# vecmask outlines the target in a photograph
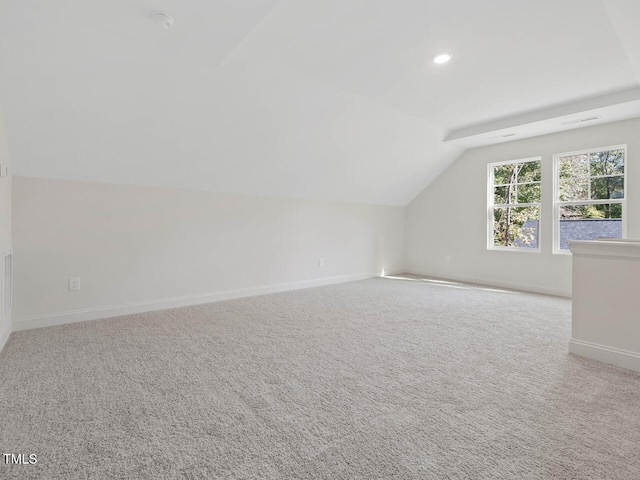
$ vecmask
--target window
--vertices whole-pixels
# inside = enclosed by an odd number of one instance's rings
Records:
[[[626,145],[554,155],[554,253],[569,253],[569,240],[592,240],[598,237],[621,238],[625,235],[625,178],[624,171],[626,155]]]
[[[506,162],[492,163],[488,165],[489,188],[488,193],[488,249],[519,251],[539,252],[540,197],[541,187],[541,163],[540,158],[535,158]]]

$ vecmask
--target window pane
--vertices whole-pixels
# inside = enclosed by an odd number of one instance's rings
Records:
[[[504,207],[494,209],[494,246],[500,246],[518,248],[538,248],[539,214],[539,207]]]
[[[532,183],[530,184],[517,184],[517,203],[540,203],[540,183]]]
[[[498,205],[505,204],[515,203],[515,186],[508,185],[510,186],[500,186],[494,188],[494,204]]]
[[[622,174],[624,173],[624,150],[612,150],[608,151],[598,152],[590,154],[591,176]]]
[[[589,178],[562,178],[561,176],[559,186],[559,201],[568,201],[589,200]]]
[[[564,157],[561,157],[559,163],[559,175],[560,179],[574,177],[585,177],[589,175],[589,166],[588,155],[584,154],[580,155],[576,155]]]
[[[617,176],[619,177],[604,177],[591,179],[591,199],[620,199],[624,197],[624,177]]]
[[[530,162],[526,162],[518,165],[519,170],[517,179],[518,183],[535,182],[541,181],[541,168],[540,161],[534,161]]]
[[[513,178],[514,168],[514,164],[507,165],[503,165],[497,166],[493,168],[494,176],[494,185],[513,183],[515,179]]]
[[[613,238],[621,238],[622,234],[622,204],[590,204],[588,205],[572,205],[560,207],[560,223],[559,227],[560,241],[560,249],[565,250],[569,250],[569,240],[592,240],[598,237]]]

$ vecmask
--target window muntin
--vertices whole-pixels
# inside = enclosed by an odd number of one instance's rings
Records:
[[[622,238],[625,233],[625,172],[626,146],[623,145],[554,155],[555,184],[554,189],[554,253],[569,253],[569,240],[591,240],[599,237]]]
[[[488,164],[489,189],[488,210],[488,248],[520,251],[539,252],[540,199],[541,193],[541,158],[508,161]]]

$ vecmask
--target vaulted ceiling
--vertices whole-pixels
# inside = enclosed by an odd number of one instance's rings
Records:
[[[562,123],[598,116],[586,126],[640,115],[640,2],[632,0],[3,0],[0,4],[0,101],[15,175],[172,187],[260,195],[396,205],[406,205],[466,148],[583,126],[579,123]],[[174,28],[165,30],[151,19],[154,11],[165,11],[175,18]],[[432,58],[443,51],[454,56],[447,65],[434,65]]]

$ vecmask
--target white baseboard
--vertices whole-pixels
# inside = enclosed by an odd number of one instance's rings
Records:
[[[640,372],[640,353],[616,348],[594,343],[581,340],[571,339],[569,343],[569,352],[573,354],[610,364],[638,372]]]
[[[447,280],[483,285],[495,287],[529,292],[571,298],[572,294],[571,290],[566,290],[529,284],[496,281],[491,279],[467,276],[443,274],[427,271],[410,267],[408,267],[404,273],[408,273]]]
[[[381,275],[374,273],[357,274],[278,284],[203,294],[140,302],[62,312],[49,314],[37,315],[13,319],[13,331],[17,331],[112,317],[208,303],[239,298],[315,287],[373,278]]]

